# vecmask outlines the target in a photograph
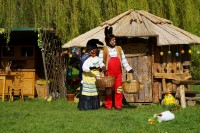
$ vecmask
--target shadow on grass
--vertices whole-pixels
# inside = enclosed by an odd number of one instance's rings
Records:
[[[133,103],[127,103],[123,105],[123,108],[132,109],[138,108],[137,107],[137,105]]]

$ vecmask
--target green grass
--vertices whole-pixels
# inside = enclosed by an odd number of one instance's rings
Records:
[[[200,97],[200,89],[200,85],[192,85],[192,90],[195,91],[199,92],[199,93],[195,96]]]
[[[107,132],[114,133],[166,133],[164,132],[173,133],[197,133],[200,129],[199,123],[200,121],[200,105],[198,104],[193,107],[188,107],[185,109],[180,108],[175,114],[175,119],[171,121],[159,123],[156,123],[152,125],[148,124],[148,118],[154,114],[164,111],[160,105],[140,105],[136,106],[132,105],[124,105],[124,109],[122,111],[112,110],[105,110],[103,107],[98,110],[94,111],[81,111],[77,110],[77,103],[73,102],[69,102],[64,99],[55,100],[51,102],[47,102],[41,99],[28,99],[24,102],[20,102],[18,99],[12,102],[5,101],[0,104],[0,132],[3,133],[87,133],[103,133]]]

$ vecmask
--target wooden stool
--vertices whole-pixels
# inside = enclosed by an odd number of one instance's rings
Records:
[[[14,96],[17,95],[18,96],[19,94],[20,98],[20,99],[23,103],[24,99],[23,95],[23,91],[22,87],[18,86],[12,86],[8,88],[9,94],[9,101],[13,101],[14,100]]]

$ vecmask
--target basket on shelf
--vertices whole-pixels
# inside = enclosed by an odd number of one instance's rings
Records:
[[[101,89],[103,88],[112,87],[114,86],[114,80],[115,78],[111,76],[106,76],[102,77],[98,76],[100,77],[96,77],[96,86],[97,84],[98,88],[102,88]]]
[[[123,90],[124,92],[129,94],[138,93],[140,86],[140,82],[136,80],[133,80],[133,78],[132,73],[127,73],[127,81],[123,83],[122,88],[123,86]]]

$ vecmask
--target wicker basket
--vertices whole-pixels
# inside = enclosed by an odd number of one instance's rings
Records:
[[[103,77],[96,77],[96,84],[99,88],[103,88],[112,87],[114,86],[114,80],[115,78],[111,76],[107,76]]]
[[[140,82],[135,80],[132,80],[130,83],[126,82],[123,83],[123,91],[126,93],[133,94],[134,93],[138,93],[140,86]]]
[[[48,96],[47,93],[47,88],[45,84],[43,85],[41,85],[35,84],[35,89],[36,87],[37,94],[39,98],[44,98]]]

